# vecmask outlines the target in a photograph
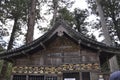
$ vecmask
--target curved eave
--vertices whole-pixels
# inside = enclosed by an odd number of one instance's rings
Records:
[[[33,46],[24,46],[24,47],[22,47],[22,48],[25,48],[25,49],[20,49],[18,48],[18,49],[8,50],[9,51],[3,52],[3,54],[0,54],[0,59],[8,59],[13,57],[20,56],[20,55],[25,55],[36,48],[35,48],[40,47],[40,49],[43,49],[43,47],[41,46],[41,43],[38,44]],[[20,51],[20,50],[22,50]],[[21,47],[20,48],[21,48]]]
[[[107,54],[111,53],[109,54],[116,54],[120,55],[120,48],[119,47],[109,46],[103,43],[95,41],[95,40],[89,38],[78,32],[77,32],[69,27],[66,26],[66,28],[69,28],[66,30],[69,30],[69,33],[67,35],[80,44],[93,49],[97,50],[102,53],[103,52],[107,53]],[[65,32],[65,34],[66,34],[66,33]]]
[[[114,54],[120,54],[120,48],[117,48],[112,46],[108,46],[104,44],[91,39],[86,37],[82,34],[78,32],[77,32],[74,30],[68,25],[64,22],[63,21],[59,21],[57,22],[56,23],[53,28],[46,33],[44,35],[30,43],[26,45],[20,47],[20,48],[8,50],[9,51],[5,51],[0,54],[0,59],[9,59],[9,58],[25,54],[28,54],[35,49],[37,49],[39,46],[40,50],[44,49],[44,45],[47,46],[45,45],[48,41],[48,44],[52,39],[53,38],[58,36],[57,34],[59,33],[56,31],[61,25],[64,30],[61,32],[65,33],[62,35],[65,35],[75,42],[80,45],[82,45],[91,49],[93,49],[99,51],[101,52],[99,53]]]
[[[50,38],[56,36],[57,33],[56,33],[52,36],[50,36],[55,29],[55,26],[54,28],[50,30],[42,36],[39,38],[29,43],[18,48],[5,51],[1,52],[0,55],[0,59],[4,59],[9,60],[9,58],[16,57],[17,56],[29,54],[30,52],[39,47],[39,51],[40,50],[44,49],[44,42],[45,44],[48,40],[49,41]]]

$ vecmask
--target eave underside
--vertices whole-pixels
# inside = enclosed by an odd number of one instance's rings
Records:
[[[62,27],[64,30],[60,32],[63,32],[64,37],[65,36],[80,46],[82,46],[94,51],[96,51],[100,56],[100,60],[103,62],[107,59],[111,58],[113,55],[119,55],[120,53],[120,49],[112,46],[108,46],[104,44],[88,38],[86,37],[82,34],[78,32],[77,32],[74,30],[69,26],[65,23],[63,22],[59,22],[55,24],[55,26],[41,37],[34,41],[28,44],[16,49],[6,51],[1,54],[0,55],[0,59],[6,59],[8,60],[14,58],[19,58],[17,57],[22,56],[29,55],[35,52],[36,51],[42,50],[45,49],[46,46],[52,42],[55,38],[60,37],[58,34],[59,33],[54,31],[58,28],[60,27],[58,26],[62,26]]]

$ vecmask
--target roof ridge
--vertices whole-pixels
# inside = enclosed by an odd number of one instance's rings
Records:
[[[71,29],[73,28],[69,26],[71,25],[67,24],[68,23],[64,20],[60,19],[57,21],[56,22],[52,28],[47,31],[47,32],[37,39],[29,43],[18,48],[13,49],[2,52],[0,52],[1,53],[0,56],[0,60],[2,57],[7,58],[7,54],[8,55],[10,56],[11,54],[18,55],[17,53],[21,54],[24,50],[31,51],[33,49],[35,49],[30,47],[35,47],[36,49],[36,47],[40,46],[42,47],[41,43],[44,43],[45,42],[55,35],[57,32],[54,33],[54,32],[57,28],[61,26],[67,30],[69,32],[65,34],[67,34],[67,35],[75,40],[77,41],[75,42],[79,42],[81,40],[83,44],[89,47],[91,47],[97,49],[98,49],[98,47],[106,51],[107,52],[111,52],[111,51],[113,52],[111,53],[116,53],[120,52],[120,48],[119,48],[112,46],[107,45],[103,43],[97,41],[93,39],[89,38],[85,36],[83,36],[85,35],[81,33],[76,31],[77,30]],[[107,50],[103,49],[105,48],[110,48]],[[115,49],[115,50],[117,49],[118,51],[112,51],[113,50]],[[88,45],[89,44],[91,45]]]

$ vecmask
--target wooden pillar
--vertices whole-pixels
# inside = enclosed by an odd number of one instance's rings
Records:
[[[9,80],[13,80],[13,75],[11,75],[11,79]]]
[[[28,80],[28,75],[26,75],[26,80]]]
[[[60,75],[56,75],[58,76],[58,80],[63,80],[63,75],[62,74],[58,74]]]
[[[109,61],[110,67],[110,71],[112,72],[120,70],[119,69],[119,68],[116,55],[112,57]]]
[[[80,71],[79,74],[80,80],[82,80],[82,75]]]
[[[104,40],[106,44],[110,46],[111,44],[112,46],[112,41],[110,37],[108,28],[107,28],[105,19],[103,10],[100,2],[103,0],[96,0],[96,2],[98,10],[100,17],[100,19],[102,27],[103,35],[105,36],[105,40]],[[116,56],[115,56],[109,60],[110,68],[111,72],[113,72],[117,70],[119,70],[119,66],[118,65]]]

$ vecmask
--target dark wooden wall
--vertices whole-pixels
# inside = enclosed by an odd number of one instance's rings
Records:
[[[70,64],[85,63],[98,63],[99,65],[99,55],[98,53],[88,49],[84,48],[78,44],[75,43],[66,37],[64,36],[60,37],[58,37],[54,40],[50,42],[46,47],[45,45],[45,49],[41,51],[37,50],[39,51],[36,53],[32,53],[34,54],[30,55],[20,58],[16,59],[15,64],[15,66],[25,66],[23,65],[32,66],[53,66],[53,65],[55,66],[65,64]]]

